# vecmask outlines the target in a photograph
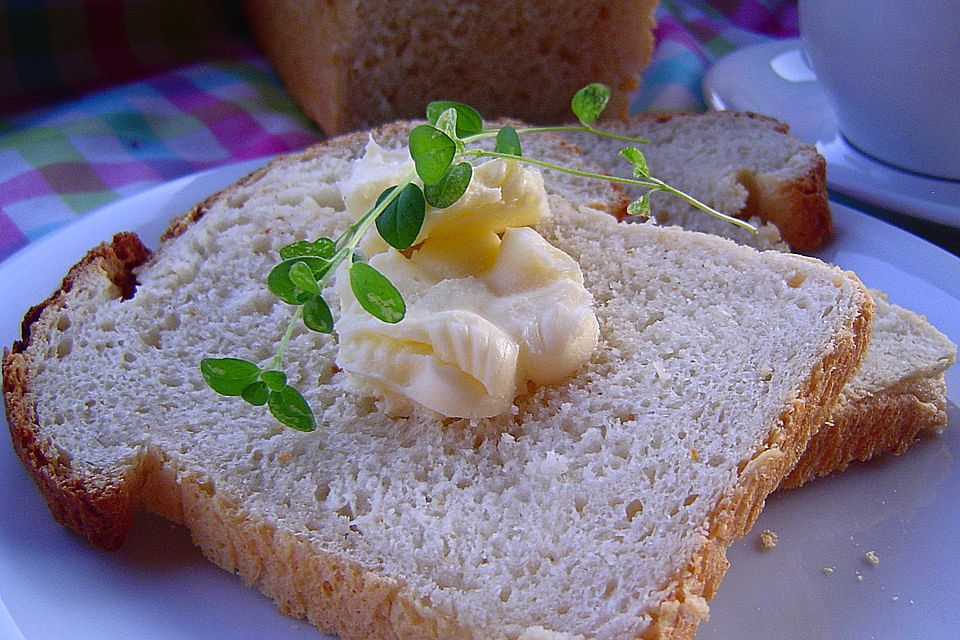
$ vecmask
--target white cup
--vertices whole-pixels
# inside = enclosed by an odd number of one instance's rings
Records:
[[[800,31],[807,58],[836,111],[841,132],[850,143],[861,151],[896,167],[939,178],[960,180],[960,0],[799,0]]]

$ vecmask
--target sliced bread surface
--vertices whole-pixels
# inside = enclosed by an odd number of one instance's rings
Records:
[[[7,414],[18,451],[59,519],[103,547],[118,546],[138,506],[186,524],[207,557],[273,596],[283,610],[348,638],[539,638],[691,637],[725,569],[724,548],[748,530],[767,496],[790,470],[861,358],[873,306],[859,280],[815,260],[740,247],[716,237],[642,225],[625,227],[595,209],[575,207],[555,181],[550,187],[554,217],[537,230],[578,261],[596,304],[602,338],[591,360],[571,379],[518,397],[515,414],[473,423],[418,413],[404,420],[385,417],[374,398],[357,396],[334,365],[336,339],[297,329],[290,343],[285,369],[316,410],[322,427],[307,435],[281,427],[264,412],[213,393],[199,376],[198,360],[206,355],[269,359],[291,310],[262,286],[278,248],[294,240],[334,234],[350,223],[337,184],[364,147],[366,136],[350,136],[277,161],[176,221],[152,260],[132,236],[122,236],[74,269],[64,288],[27,318],[23,340],[3,359]],[[405,126],[379,131],[381,143],[398,143]],[[143,262],[132,292],[129,265]]]
[[[611,123],[610,129],[620,134],[650,139],[649,144],[641,145],[654,175],[729,214],[750,219],[761,228],[758,236],[709,216],[675,198],[655,193],[652,210],[658,222],[724,236],[760,249],[787,249],[780,237],[796,249],[811,250],[827,238],[832,227],[824,179],[824,162],[815,149],[790,135],[785,125],[771,118],[754,114],[721,111],[704,114],[642,115],[624,123]],[[946,425],[944,372],[956,361],[957,346],[921,316],[889,302],[881,291],[872,291],[877,303],[871,343],[860,371],[843,391],[833,414],[814,438],[796,470],[789,476],[785,486],[797,486],[812,478],[845,468],[854,460],[864,461],[886,452],[901,453],[922,434],[942,430]],[[624,142],[579,134],[571,139],[585,151],[585,162],[593,162],[606,173],[626,176],[630,167],[618,153]],[[624,206],[622,198],[614,203],[614,209]]]

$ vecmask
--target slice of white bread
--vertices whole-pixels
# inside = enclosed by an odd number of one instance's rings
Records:
[[[783,487],[796,487],[811,479],[844,469],[854,460],[866,461],[884,453],[902,453],[922,435],[939,432],[947,426],[945,372],[956,360],[957,346],[921,316],[889,302],[882,292],[871,289],[870,293],[875,303],[872,337],[860,369],[844,388],[829,419],[810,442],[799,463],[783,483]]]
[[[770,493],[792,467],[863,355],[873,304],[856,277],[812,259],[750,249],[713,236],[645,225],[623,226],[604,213],[570,203],[564,182],[548,181],[554,218],[537,229],[580,263],[600,321],[600,344],[587,365],[562,384],[535,389],[517,400],[517,413],[471,424],[418,413],[408,419],[389,419],[377,409],[375,399],[355,396],[334,364],[336,339],[298,329],[289,344],[286,371],[317,411],[321,427],[306,435],[280,426],[264,412],[211,392],[198,373],[200,357],[226,355],[266,360],[290,312],[262,284],[279,247],[296,239],[336,233],[349,222],[336,184],[365,146],[365,134],[322,143],[300,155],[286,157],[209,200],[172,225],[153,260],[130,233],[98,249],[71,271],[59,292],[26,316],[23,339],[4,357],[4,392],[14,445],[59,520],[103,547],[118,546],[139,507],[185,523],[208,558],[274,597],[280,608],[345,638],[690,638],[727,567],[723,552],[732,540],[746,533]],[[404,138],[402,125],[376,134],[385,145]],[[594,201],[606,202],[605,184],[595,183]]]
[[[761,249],[776,248],[777,233],[794,249],[805,252],[814,249],[832,234],[832,221],[827,198],[824,160],[815,149],[789,134],[787,126],[770,117],[744,112],[717,111],[700,114],[641,115],[626,121],[605,123],[604,128],[619,134],[647,139],[650,143],[639,145],[646,155],[653,174],[677,188],[696,196],[722,212],[745,219],[756,218],[775,227],[766,229],[759,236],[709,216],[678,199],[662,193],[652,195],[653,214],[659,222],[731,238]],[[569,138],[584,150],[586,161],[619,175],[629,175],[629,166],[617,153],[626,143],[589,135],[574,135]]]
[[[606,128],[619,134],[650,139],[650,144],[641,145],[654,175],[725,212],[765,223],[758,236],[700,212],[676,198],[656,193],[651,201],[657,222],[720,235],[763,249],[784,249],[773,223],[783,231],[783,239],[797,248],[812,249],[827,237],[832,227],[824,178],[824,159],[812,148],[789,134],[786,126],[769,117],[753,114],[722,111],[704,114],[644,115],[623,123],[611,123]],[[873,291],[877,303],[872,341],[860,372],[849,382],[826,426],[818,432],[785,486],[797,486],[810,479],[844,468],[853,460],[864,461],[884,452],[901,453],[922,434],[941,431],[946,425],[944,372],[956,361],[957,346],[922,317],[887,301],[884,293]],[[572,138],[590,163],[613,175],[628,175],[629,165],[618,154],[624,142],[579,134]],[[623,197],[612,206],[616,215],[629,200]]]
[[[487,116],[507,115],[533,122],[554,123],[569,117],[569,98],[581,87],[592,82],[604,82],[614,90],[610,111],[626,116],[629,92],[635,89],[653,51],[653,12],[657,0],[574,0],[548,1],[488,0],[481,3],[456,0],[404,1],[245,0],[250,28],[285,84],[305,113],[330,135],[363,128],[398,118],[422,117],[427,102],[440,98],[463,101]]]

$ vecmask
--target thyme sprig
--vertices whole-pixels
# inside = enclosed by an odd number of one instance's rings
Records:
[[[471,160],[486,158],[508,159],[572,175],[639,187],[643,193],[626,207],[629,214],[647,218],[651,213],[650,197],[653,192],[666,192],[713,216],[756,232],[748,223],[724,214],[651,175],[644,153],[636,146],[625,146],[619,153],[632,166],[632,179],[578,169],[522,155],[521,136],[545,133],[585,133],[639,145],[648,141],[604,131],[593,126],[607,106],[611,93],[607,86],[595,82],[577,91],[570,105],[580,125],[512,128],[509,124],[485,129],[481,115],[469,105],[451,101],[431,102],[426,111],[428,123],[416,126],[408,134],[408,148],[416,170],[382,192],[374,205],[335,239],[324,237],[311,241],[299,241],[279,249],[281,261],[267,274],[267,288],[283,301],[296,307],[274,354],[264,367],[239,358],[203,358],[199,368],[208,385],[223,396],[238,396],[254,406],[266,405],[278,421],[299,431],[313,431],[317,425],[315,415],[302,394],[289,384],[282,368],[283,357],[297,323],[302,320],[307,329],[331,335],[336,322],[322,292],[342,263],[349,262],[348,273],[350,287],[362,308],[382,322],[394,324],[402,320],[407,310],[402,295],[388,278],[363,260],[356,248],[372,225],[384,241],[400,251],[413,247],[423,227],[427,205],[442,210],[455,204],[467,190],[474,174]],[[491,137],[495,140],[493,151],[469,145]]]

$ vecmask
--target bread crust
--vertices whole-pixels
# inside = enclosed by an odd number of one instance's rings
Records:
[[[104,549],[118,548],[132,524],[132,514],[139,505],[185,523],[205,555],[220,567],[238,574],[276,601],[279,608],[292,616],[305,617],[324,631],[338,633],[343,640],[367,638],[416,638],[445,639],[477,637],[473,630],[462,628],[452,619],[432,609],[400,581],[365,568],[347,558],[317,548],[303,538],[264,521],[249,519],[235,499],[217,494],[205,477],[199,474],[178,478],[158,460],[119,470],[104,480],[82,475],[57,462],[53,444],[40,432],[30,394],[24,351],[31,338],[29,328],[42,314],[54,312],[84,273],[100,270],[118,285],[118,295],[130,295],[137,270],[149,260],[151,254],[133,234],[119,234],[112,244],[99,246],[69,272],[61,289],[29,314],[22,339],[4,359],[4,388],[11,431],[19,457],[42,491],[56,519]],[[872,302],[860,283],[860,311],[835,339],[834,348],[811,373],[797,397],[772,426],[763,450],[744,465],[737,483],[708,516],[708,533],[696,554],[672,581],[672,594],[652,614],[654,621],[641,638],[690,638],[708,611],[704,600],[712,597],[728,565],[724,553],[731,541],[746,534],[766,500],[797,460],[811,435],[826,417],[826,407],[856,368],[866,345]],[[300,155],[280,159],[242,179],[238,184],[249,184],[279,162],[295,162],[333,147],[360,148],[368,135],[355,134],[313,146]],[[227,197],[233,189],[226,189],[174,220],[163,237],[163,243],[172,241],[203,215],[217,199]],[[395,123],[378,131],[389,138],[409,129],[408,123]],[[140,497],[141,488],[148,487],[156,495]]]
[[[5,349],[3,360],[3,388],[8,423],[15,452],[37,485],[56,520],[84,536],[94,545],[109,550],[114,550],[121,546],[131,525],[135,506],[137,469],[120,469],[98,475],[78,469],[65,461],[50,437],[40,431],[33,401],[30,394],[29,364],[25,351],[31,339],[31,329],[43,314],[59,312],[71,292],[89,277],[106,277],[116,286],[118,297],[130,297],[136,282],[134,270],[150,258],[151,253],[134,233],[119,233],[108,243],[104,243],[93,249],[66,274],[58,290],[26,313],[21,329],[22,339],[14,343],[12,350]]]
[[[903,452],[925,432],[938,432],[947,426],[945,406],[945,380],[943,374],[937,376],[910,380],[894,389],[887,389],[853,403],[839,402],[836,411],[811,441],[797,465],[780,485],[785,488],[796,488],[809,481],[836,471],[843,471],[853,460],[866,461],[880,454],[889,452],[898,455]]]

